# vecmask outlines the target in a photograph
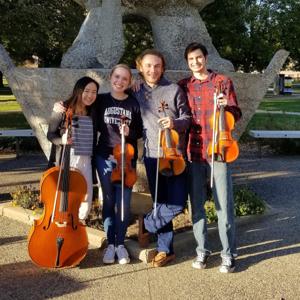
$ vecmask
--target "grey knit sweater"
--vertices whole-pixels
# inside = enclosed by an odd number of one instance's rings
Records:
[[[159,127],[157,121],[165,115],[161,112],[158,111],[161,104],[161,101],[165,101],[168,105],[167,115],[174,120],[174,129],[179,133],[180,137],[179,144],[177,148],[184,153],[186,149],[186,132],[190,125],[191,119],[191,114],[187,102],[185,94],[177,84],[172,83],[163,77],[162,77],[156,86],[152,88],[145,83],[142,83],[139,91],[134,93],[140,105],[141,114],[143,122],[144,132],[143,130],[144,146],[144,155],[147,157],[157,157],[158,137]]]

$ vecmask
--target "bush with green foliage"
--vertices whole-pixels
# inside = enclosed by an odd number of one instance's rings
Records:
[[[10,193],[11,196],[13,200],[13,205],[18,206],[20,206],[26,209],[30,209],[35,210],[36,208],[40,208],[44,206],[43,205],[39,200],[39,192],[34,188],[30,185],[28,186],[18,186],[16,190],[16,191]]]
[[[236,216],[241,216],[250,215],[263,214],[265,210],[265,205],[262,199],[247,186],[240,187],[234,187],[234,207]],[[26,209],[30,209],[34,210],[38,208],[42,208],[43,204],[39,200],[39,192],[30,186],[19,186],[16,191],[11,193],[13,200],[13,204],[22,207]],[[206,215],[208,223],[212,223],[218,220],[214,202],[212,195],[205,204]],[[95,207],[95,203],[93,203],[93,208],[89,217],[87,221],[87,226],[95,227],[99,229],[103,229],[103,226],[98,218],[100,210],[99,206]]]
[[[235,215],[237,216],[254,215],[259,214],[263,214],[265,210],[265,205],[262,199],[254,192],[253,192],[249,187],[246,186],[237,188],[239,187],[234,188],[234,197]]]
[[[265,205],[262,199],[247,186],[239,186],[234,188],[234,205],[235,215],[238,216],[252,215],[263,214],[265,210]],[[207,221],[209,223],[215,222],[218,220],[214,202],[212,195],[209,200],[206,202],[205,206]]]

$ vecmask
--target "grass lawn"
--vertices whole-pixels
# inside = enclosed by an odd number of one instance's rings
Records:
[[[0,94],[0,128],[5,129],[30,128],[26,120],[21,111],[20,105],[16,102],[15,96],[8,93]],[[259,113],[261,114],[255,114],[247,126],[247,131],[251,129],[288,130],[300,130],[300,116],[291,116],[269,114]],[[259,109],[273,111],[300,112],[300,98],[298,99],[288,96],[283,96],[281,97],[264,98],[259,107]]]
[[[8,93],[10,92],[5,89],[1,89],[0,92],[0,112],[13,111],[21,111],[21,108],[14,95]]]
[[[263,113],[259,113],[261,114],[255,114],[247,126],[247,131],[251,129],[262,130],[300,130],[300,116],[295,115],[273,114]]]
[[[239,141],[242,143],[256,140],[248,135],[248,131],[252,129],[259,130],[300,130],[300,116],[295,115],[275,114],[264,113],[260,113],[253,116],[250,122],[249,122],[245,131],[242,135]],[[271,139],[265,138],[267,139],[259,139],[260,144],[269,146],[271,149],[275,150],[275,152],[287,155],[294,154],[300,154],[300,139]]]
[[[4,112],[3,113],[7,111],[7,112],[12,111],[21,111],[21,108],[18,102],[14,101],[4,101],[0,102],[0,112]]]
[[[300,87],[299,86],[295,87],[297,88],[293,87],[293,93],[300,93]]]
[[[10,95],[4,94],[5,95],[0,95],[0,104],[4,101],[16,101],[16,99],[14,95]]]
[[[0,112],[0,128],[3,129],[25,129],[30,128],[30,127],[24,116],[22,112]]]
[[[259,108],[259,109],[271,111],[277,111],[296,112],[300,112],[300,98],[284,97],[282,98],[264,98],[262,102],[260,103]]]

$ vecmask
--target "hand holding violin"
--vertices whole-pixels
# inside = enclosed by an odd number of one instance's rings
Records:
[[[61,101],[57,102],[56,101],[53,107],[53,111],[57,113],[65,113],[67,109],[66,108],[63,104],[63,102]]]
[[[71,145],[72,143],[72,138],[68,136],[67,130],[62,136],[62,145]]]
[[[160,118],[158,121],[159,126],[163,129],[173,129],[174,127],[174,122],[172,118],[168,116],[166,117]]]
[[[224,97],[224,94],[222,93],[220,93],[217,98],[217,102],[218,106],[226,106],[228,103],[228,99]]]
[[[129,127],[126,123],[123,127],[124,132],[124,136],[128,136],[129,134]],[[122,125],[119,126],[120,133],[122,136]]]

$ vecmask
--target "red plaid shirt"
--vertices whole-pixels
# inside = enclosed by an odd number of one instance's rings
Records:
[[[192,113],[192,122],[189,133],[188,145],[187,150],[188,160],[199,162],[208,160],[207,150],[208,146],[212,139],[212,129],[210,123],[213,114],[214,100],[214,93],[216,88],[220,87],[221,91],[228,100],[228,103],[225,109],[233,114],[235,121],[238,121],[242,115],[238,105],[232,81],[226,76],[209,71],[208,78],[204,80],[198,80],[193,76],[182,80],[178,83],[186,93],[188,98],[188,102]]]

